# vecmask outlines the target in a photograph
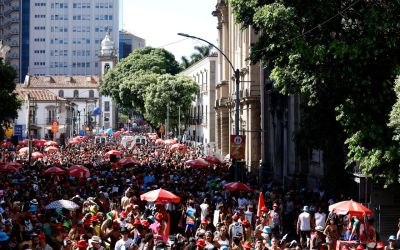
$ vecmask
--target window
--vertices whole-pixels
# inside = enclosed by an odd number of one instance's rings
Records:
[[[78,98],[79,96],[79,91],[78,90],[74,90],[73,95],[74,98]]]
[[[104,110],[105,112],[109,112],[110,110],[110,102],[109,101],[105,101],[104,104]]]
[[[94,92],[95,91],[91,90],[89,92],[89,98],[94,98]]]
[[[64,91],[63,90],[59,90],[58,95],[60,97],[64,97]]]

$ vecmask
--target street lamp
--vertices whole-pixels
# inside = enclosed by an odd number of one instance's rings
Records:
[[[232,63],[226,55],[216,46],[208,41],[198,37],[183,33],[178,33],[178,35],[185,37],[186,37],[199,40],[204,42],[210,45],[219,51],[230,65],[234,73],[235,81],[236,96],[235,101],[235,135],[238,136],[239,134],[239,119],[240,99],[239,93],[240,75],[240,70],[235,68]]]
[[[178,35],[185,37],[199,40],[204,42],[210,45],[219,51],[230,65],[234,73],[235,81],[236,96],[235,101],[235,136],[239,136],[239,119],[240,99],[239,93],[240,75],[240,70],[235,68],[232,63],[226,55],[216,46],[208,41],[198,37],[183,33],[178,33]],[[236,159],[233,159],[233,163],[235,172],[235,181],[237,181],[238,173],[237,168],[238,168]]]

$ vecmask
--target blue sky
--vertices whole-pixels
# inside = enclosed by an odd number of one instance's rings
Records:
[[[212,16],[211,12],[214,10],[217,0],[122,0],[122,24],[122,28],[146,40],[146,45],[154,47],[163,47],[173,53],[179,63],[182,55],[189,56],[194,52],[193,46],[204,44],[199,41],[182,37],[177,35],[178,32],[185,33],[199,37],[209,41],[217,45],[217,18]]]

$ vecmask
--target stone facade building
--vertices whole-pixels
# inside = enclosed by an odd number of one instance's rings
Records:
[[[229,61],[220,53],[218,63],[219,75],[217,79],[215,113],[216,111],[216,144],[218,148],[223,156],[229,154],[230,144],[230,135],[235,133],[235,93],[236,93],[233,67],[240,70],[240,87],[239,91],[240,101],[240,115],[239,127],[240,135],[246,135],[246,147],[245,160],[249,170],[254,171],[258,168],[261,157],[261,117],[260,87],[262,80],[261,68],[259,64],[251,65],[249,60],[251,44],[257,40],[258,36],[252,27],[248,27],[243,30],[241,25],[235,23],[231,8],[226,1],[219,0],[213,13],[218,19],[219,42],[218,46],[227,57]],[[228,62],[232,61],[232,66]]]

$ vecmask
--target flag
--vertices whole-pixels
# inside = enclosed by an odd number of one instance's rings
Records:
[[[101,111],[100,107],[97,107],[91,111],[91,115],[94,116],[96,116],[101,115]]]
[[[260,191],[259,196],[257,211],[257,215],[259,218],[262,214],[262,213],[261,209],[265,206],[264,197],[262,191],[261,193]]]

